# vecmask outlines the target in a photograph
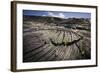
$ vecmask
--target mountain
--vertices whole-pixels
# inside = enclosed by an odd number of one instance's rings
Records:
[[[24,20],[31,20],[31,19],[35,21],[39,20],[40,22],[45,21],[52,23],[56,23],[65,24],[90,24],[90,20],[89,22],[90,19],[88,18],[84,19],[86,18],[67,18],[67,19],[56,17],[42,16],[23,16]]]

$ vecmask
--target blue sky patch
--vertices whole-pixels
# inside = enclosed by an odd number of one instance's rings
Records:
[[[49,16],[54,17],[67,18],[91,18],[91,13],[87,13],[79,12],[71,12],[57,11],[44,11],[30,10],[23,10],[23,15],[27,16],[25,15],[30,16]]]

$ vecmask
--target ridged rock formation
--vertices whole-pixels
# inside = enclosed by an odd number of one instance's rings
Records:
[[[34,17],[28,16],[24,16],[23,23],[23,62],[32,62],[49,61],[54,61],[71,60],[75,60],[90,59],[91,57],[91,50],[90,45],[91,47],[90,38],[90,27],[88,23],[87,25],[81,24],[74,24],[70,25],[65,23],[66,20],[66,22],[69,20],[65,19],[49,17],[44,17],[32,16]],[[86,27],[87,27],[87,29],[83,29]]]

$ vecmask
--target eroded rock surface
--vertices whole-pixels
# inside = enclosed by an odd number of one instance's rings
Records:
[[[91,40],[90,31],[90,24],[69,24],[65,23],[69,20],[65,19],[56,18],[48,17],[29,17],[25,16],[23,20],[23,62],[31,62],[48,61],[53,61],[70,60],[90,59],[91,57],[91,50],[90,45],[91,47],[90,38]]]

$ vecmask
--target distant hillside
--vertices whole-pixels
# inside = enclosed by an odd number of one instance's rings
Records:
[[[42,16],[24,16],[24,18],[23,16],[24,20],[37,21],[41,22],[45,21],[49,23],[63,24],[90,24],[90,19],[89,18],[83,19],[85,18],[71,18],[65,19],[56,17],[52,17]]]

